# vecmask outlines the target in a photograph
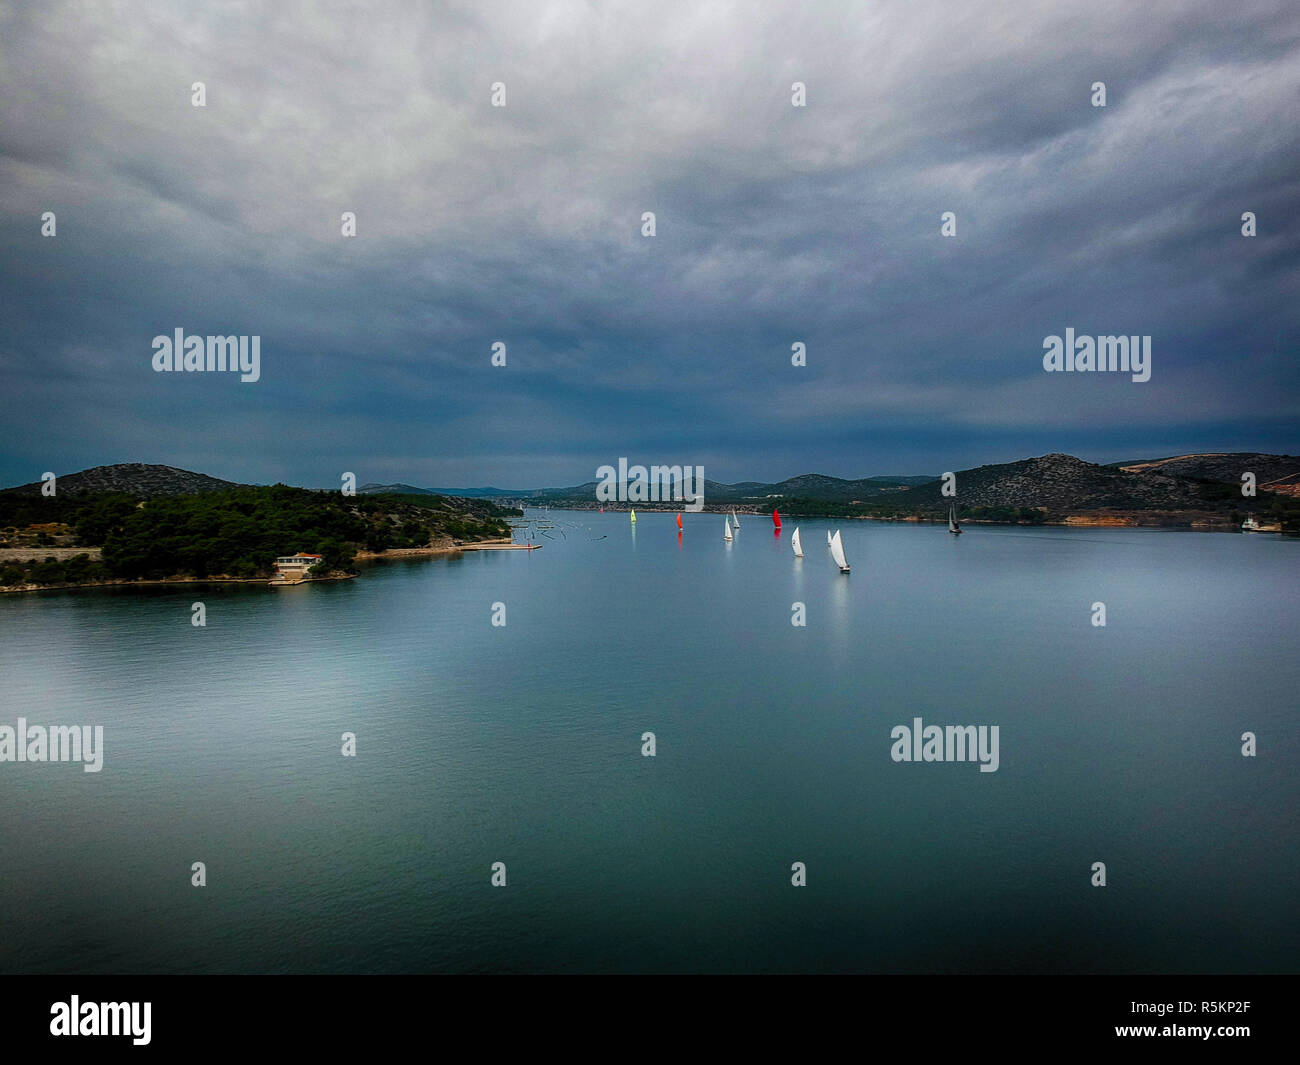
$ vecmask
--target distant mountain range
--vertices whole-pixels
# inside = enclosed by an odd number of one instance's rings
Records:
[[[879,495],[936,480],[935,475],[879,476],[856,480],[847,480],[816,474],[806,474],[775,483],[747,482],[728,484],[705,480],[705,495],[710,501],[738,503],[794,495],[845,501]],[[547,502],[595,500],[598,481],[590,481],[583,484],[561,488],[527,489],[503,489],[492,487],[457,489],[438,488],[426,489],[401,483],[389,484],[368,483],[358,488],[358,493],[434,494],[478,498],[504,498]]]
[[[890,477],[874,477],[850,480],[818,474],[805,474],[774,483],[748,482],[729,484],[704,479],[704,497],[709,504],[730,504],[750,506],[763,506],[787,498],[803,498],[839,502],[866,501],[937,480],[933,475]],[[557,505],[567,502],[583,502],[596,505],[597,480],[566,488],[536,490],[523,497],[538,503]]]
[[[975,519],[1059,521],[1073,516],[1142,515],[1142,522],[1221,525],[1241,520],[1236,514],[1272,507],[1300,510],[1300,457],[1255,453],[1203,453],[1099,465],[1060,453],[956,471],[956,504]],[[778,482],[705,483],[706,509],[735,506],[752,511],[779,507],[785,513],[878,517],[932,517],[945,511],[954,500],[942,493],[943,481],[936,475],[905,475],[844,479],[818,474],[805,474]],[[57,478],[59,496],[99,492],[122,492],[141,499],[221,491],[238,486],[231,482],[168,466],[132,463],[97,467]],[[489,487],[465,489],[428,489],[401,483],[367,483],[358,488],[358,495],[396,494],[508,500],[544,505],[596,508],[596,480],[567,488],[510,490]],[[1260,495],[1254,499],[1241,494],[1242,474],[1253,472]],[[40,481],[4,490],[27,495],[40,493]]]
[[[779,509],[787,515],[862,517],[889,519],[936,519],[955,503],[969,520],[1094,524],[1192,525],[1215,529],[1238,526],[1244,514],[1260,511],[1290,530],[1300,524],[1300,457],[1251,453],[1184,455],[1107,465],[1093,464],[1066,454],[1054,454],[955,471],[956,497],[943,495],[943,479],[933,476],[882,476],[850,480],[811,473],[774,483],[746,482],[731,485],[705,481],[705,509]],[[573,487],[532,493],[527,501],[558,506],[596,508],[596,481]],[[1258,496],[1241,495],[1243,473],[1255,474]]]
[[[439,495],[469,498],[526,498],[537,490],[510,490],[491,487],[457,489],[435,488],[429,489],[416,487],[400,483],[388,484],[380,484],[371,482],[361,486],[356,490],[360,494],[394,494]]]
[[[1094,508],[1141,509],[1199,509],[1209,501],[1225,499],[1222,485],[1240,486],[1243,472],[1254,472],[1260,490],[1296,495],[1300,488],[1300,457],[1252,453],[1188,455],[1102,466],[1059,453],[1002,464],[993,464],[956,472],[957,499],[964,505],[996,507],[1041,507],[1053,511]],[[750,482],[727,484],[705,480],[706,503],[770,506],[782,499],[844,503],[895,503],[907,509],[947,503],[939,476],[878,476],[851,480],[816,474],[807,474],[772,483]],[[572,487],[532,492],[531,497],[542,502],[583,501],[594,504],[597,481]],[[1218,486],[1208,491],[1203,485],[1207,482]]]

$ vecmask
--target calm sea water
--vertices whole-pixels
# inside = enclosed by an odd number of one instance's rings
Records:
[[[839,522],[853,574],[841,577],[827,556],[825,522],[801,521],[806,557],[798,562],[766,518],[744,516],[735,544],[724,545],[720,515],[688,515],[680,543],[672,515],[642,513],[634,535],[625,514],[557,512],[544,549],[370,565],[356,581],[276,589],[242,586],[40,594],[0,598],[0,723],[103,724],[104,771],[87,775],[79,766],[0,763],[0,972],[848,971],[927,972],[1295,972],[1300,951],[1300,741],[1297,730],[1300,543],[1273,536],[979,527],[956,539],[942,528]],[[892,762],[890,730],[919,716],[927,723],[1000,726],[1000,768]],[[356,732],[358,756],[340,757],[342,732]],[[190,886],[192,862],[206,862],[208,887]],[[1258,735],[1258,757],[1241,757],[1242,732]],[[1106,862],[1108,886],[1090,886],[1092,862]],[[491,887],[491,864],[506,862],[507,887]],[[193,601],[206,603],[207,627],[190,625]],[[806,863],[807,887],[791,887],[794,861]],[[640,755],[644,731],[656,733],[657,756]],[[806,604],[807,627],[791,626],[793,602]],[[1107,627],[1090,624],[1096,601],[1106,603]],[[505,603],[506,626],[491,625],[493,603]]]

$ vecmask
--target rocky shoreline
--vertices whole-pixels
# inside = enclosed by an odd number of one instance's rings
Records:
[[[523,548],[527,545],[518,545],[510,538],[499,538],[465,543],[459,543],[455,541],[444,541],[424,547],[410,548],[390,548],[382,552],[360,550],[353,556],[356,561],[371,561],[389,558],[412,558],[441,556],[476,550]]]
[[[112,578],[93,581],[49,585],[30,583],[18,585],[0,585],[0,592],[58,591],[121,586],[143,587],[243,583],[286,587],[309,582],[354,579],[358,574],[337,572],[326,575],[281,583],[267,577],[238,577],[214,575],[203,578],[180,576],[152,579]],[[370,561],[399,558],[420,558],[459,554],[465,551],[527,549],[528,545],[515,544],[510,537],[465,543],[447,541],[419,548],[391,548],[381,552],[358,550],[353,558],[357,561]],[[50,548],[42,547],[33,552],[22,549],[6,549],[13,555],[31,556],[31,560],[39,561],[42,553],[47,555],[56,551],[68,554],[99,554],[98,548]]]
[[[29,584],[0,586],[0,592],[58,591],[123,586],[141,587],[148,586],[178,586],[240,583],[270,585],[273,579],[264,577],[242,577],[212,576],[201,578],[178,576],[169,578],[149,579],[115,578],[84,582],[60,584]],[[338,573],[319,577],[311,577],[295,583],[306,583],[314,581],[329,581],[353,579],[357,574]]]

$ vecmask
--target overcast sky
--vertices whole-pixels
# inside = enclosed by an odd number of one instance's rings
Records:
[[[337,486],[344,470],[364,481],[520,487],[582,483],[606,462],[702,464],[713,481],[940,472],[1061,450],[1098,462],[1206,450],[1299,452],[1300,8],[1291,0],[1003,3],[481,1],[470,3],[317,4],[0,4],[0,484],[120,461],[161,462],[235,480]],[[1043,339],[1065,331],[1151,335],[1152,379],[1043,372]],[[261,381],[151,370],[153,336],[186,332],[261,336]],[[342,212],[357,213],[357,237],[340,235]],[[1242,212],[1256,212],[1258,236],[1242,237]],[[940,235],[942,212],[956,212],[957,236]],[[806,83],[807,107],[791,106],[792,82]],[[807,344],[807,367],[791,366],[793,342]],[[57,236],[40,235],[44,211],[56,212]],[[206,108],[191,106],[193,82],[206,83]],[[489,362],[496,340],[508,345],[504,369]],[[644,211],[656,212],[657,235],[641,236]],[[491,106],[492,83],[505,83],[506,107]],[[1106,107],[1091,105],[1096,81],[1106,83]]]

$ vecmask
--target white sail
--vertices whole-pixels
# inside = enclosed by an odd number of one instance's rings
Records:
[[[837,530],[834,534],[831,541],[831,551],[833,559],[843,573],[849,570],[849,566],[846,560],[839,531]]]
[[[738,529],[739,523],[734,507],[731,513],[731,523],[734,528]]]
[[[828,547],[830,547],[832,543],[832,535],[830,531],[831,530],[827,530],[827,539]]]
[[[724,516],[724,540],[731,541],[733,538],[732,530],[729,519]]]
[[[956,521],[955,512],[955,504],[950,506],[950,513],[948,525],[948,530],[950,533],[959,534],[961,531]]]
[[[793,550],[795,557],[803,557],[803,552],[800,538],[799,527],[795,528],[791,541]]]

